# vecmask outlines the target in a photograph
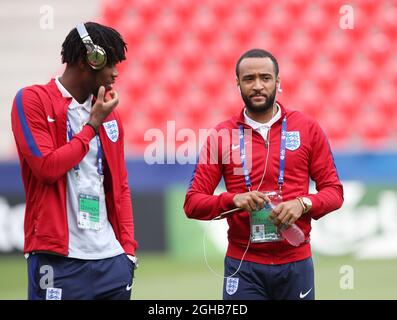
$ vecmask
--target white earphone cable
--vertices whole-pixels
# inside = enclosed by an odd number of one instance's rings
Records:
[[[238,273],[244,260],[246,253],[247,253],[251,243],[251,235],[249,235],[249,237],[247,245],[242,257],[241,256],[240,262],[238,267],[234,273],[226,277],[216,272],[209,264],[207,259],[206,248],[206,238],[208,230],[211,224],[218,217],[214,217],[216,218],[211,219],[207,228],[205,228],[203,236],[203,251],[205,262],[207,267],[212,273],[218,277],[226,279],[232,277]],[[269,152],[270,154],[270,138],[271,126],[267,134],[268,139],[267,140],[267,152],[264,171],[260,182],[256,190],[257,191],[258,191],[262,184],[267,171]],[[273,108],[272,118],[274,117],[275,113]],[[251,191],[250,188],[249,191]]]

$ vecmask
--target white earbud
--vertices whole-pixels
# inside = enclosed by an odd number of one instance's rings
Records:
[[[281,93],[282,93],[281,83],[279,81],[278,86],[278,92]]]

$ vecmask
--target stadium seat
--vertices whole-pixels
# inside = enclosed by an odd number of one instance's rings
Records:
[[[214,30],[214,26],[216,26],[217,22],[215,14],[209,10],[208,6],[200,6],[194,13],[190,21],[190,28],[195,31],[199,40],[201,41],[202,46],[208,45],[212,40],[216,33]]]
[[[380,32],[381,32],[390,38],[392,42],[396,40],[397,36],[397,23],[396,25],[397,17],[397,4],[392,2],[387,4],[382,8],[377,10],[375,18],[375,22],[378,27]]]
[[[335,15],[328,16],[328,14],[321,5],[321,1],[319,2],[313,2],[308,4],[303,12],[301,12],[299,23],[304,30],[308,37],[310,37],[313,42],[321,41],[326,35],[323,29],[324,24],[330,24],[334,23],[335,19]]]
[[[314,78],[315,83],[318,87],[318,88],[324,92],[324,94],[329,94],[335,86],[335,76],[340,72],[340,68],[335,64],[326,56],[322,56],[312,62],[308,71],[310,74],[310,76]]]
[[[324,130],[330,143],[332,148],[340,149],[346,147],[349,142],[346,137],[351,137],[353,129],[348,120],[344,115],[343,111],[334,110],[332,104],[329,104],[324,106],[327,111],[324,113],[324,117],[319,121]]]
[[[351,81],[342,79],[335,87],[332,91],[331,101],[333,109],[337,109],[344,114],[347,119],[352,119],[361,116],[362,109],[368,100],[368,92],[363,92],[358,89]]]
[[[358,87],[362,92],[367,92],[373,84],[373,80],[379,72],[379,65],[374,63],[366,57],[362,56],[359,56],[350,63],[348,67],[348,77],[352,79],[352,80]]]
[[[318,48],[308,34],[299,31],[295,31],[292,35],[291,39],[288,42],[286,48],[286,53],[290,55],[296,64],[300,66],[304,71],[313,59],[313,56],[317,56]],[[312,48],[309,51],[308,48]]]
[[[389,82],[385,79],[381,79],[378,85],[372,88],[371,93],[369,99],[372,105],[377,106],[377,111],[384,117],[393,119],[396,114],[397,116],[396,99],[395,88],[392,83]]]
[[[353,38],[344,32],[339,30],[329,34],[324,40],[321,45],[321,49],[317,47],[319,49],[323,52],[327,53],[333,62],[341,66],[346,65],[350,60],[353,56],[354,51],[353,53],[351,49],[357,44],[353,40]]]
[[[165,2],[160,2],[156,0],[132,0],[128,6],[126,7],[130,6],[136,9],[138,13],[146,22],[147,23],[149,23],[156,20],[160,15],[160,13],[163,13],[161,9],[165,6]]]
[[[293,103],[293,108],[296,108],[307,114],[307,115],[317,119],[321,117],[322,112],[324,112],[324,104],[325,102],[322,95],[320,90],[315,86],[313,82],[307,81],[302,85],[300,86],[299,91],[295,95],[296,99]]]
[[[287,11],[283,10],[281,5],[277,2],[272,5],[268,10],[265,21],[263,23],[266,29],[265,30],[271,31],[274,38],[281,44],[289,38],[289,34],[294,30],[292,23],[293,19],[292,15]]]
[[[397,56],[393,55],[383,64],[383,68],[381,70],[382,77],[383,77],[389,81],[394,87],[394,92],[396,92],[397,88]]]
[[[153,24],[153,28],[156,32],[160,40],[165,46],[170,47],[176,43],[180,37],[183,30],[184,21],[180,19],[175,11],[170,9],[168,10],[164,10],[163,14],[157,17]]]
[[[369,33],[366,37],[362,39],[362,48],[366,47],[367,54],[369,58],[374,60],[376,64],[377,63],[382,63],[386,58],[392,54],[392,45],[389,37],[385,34],[380,32],[376,31]]]
[[[356,119],[355,125],[355,129],[361,138],[363,142],[363,147],[370,149],[378,149],[383,146],[384,146],[388,139],[391,132],[391,127],[387,125],[388,121],[387,117],[377,112],[375,108],[372,108],[363,113],[359,119]]]

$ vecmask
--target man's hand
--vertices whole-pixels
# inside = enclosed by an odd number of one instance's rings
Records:
[[[253,191],[249,192],[240,194],[236,194],[233,199],[233,201],[236,207],[246,211],[254,211],[263,208],[265,204],[265,202],[270,202],[270,199],[264,193],[257,191]]]
[[[295,222],[303,213],[303,207],[298,199],[294,199],[289,201],[283,202],[277,205],[269,216],[269,219],[278,227],[282,227],[287,228],[295,223]]]
[[[112,90],[110,93],[111,99],[107,99],[105,96],[105,87],[101,86],[98,91],[97,99],[91,110],[89,122],[97,131],[104,120],[113,110],[117,106],[119,99],[117,92]]]

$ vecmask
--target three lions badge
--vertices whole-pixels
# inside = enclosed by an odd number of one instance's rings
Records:
[[[226,286],[226,292],[230,295],[232,295],[237,291],[239,283],[239,278],[233,277],[227,277]]]
[[[287,131],[286,134],[286,149],[293,151],[297,150],[300,146],[300,132],[298,131]]]
[[[107,135],[112,142],[116,142],[118,139],[119,135],[119,131],[118,127],[117,122],[116,120],[110,120],[112,121],[104,122],[103,125],[104,127]]]

